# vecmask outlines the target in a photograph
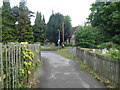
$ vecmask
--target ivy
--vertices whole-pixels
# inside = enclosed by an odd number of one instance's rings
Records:
[[[23,65],[22,68],[19,69],[19,81],[20,83],[23,79],[28,82],[28,78],[30,74],[32,74],[30,70],[34,68],[33,59],[34,61],[34,53],[29,49],[27,49],[26,44],[28,43],[24,42],[26,43],[22,42],[21,45],[22,43],[23,47],[21,51],[21,55],[22,65]],[[25,83],[23,83],[22,82],[20,86],[23,86],[21,85]]]

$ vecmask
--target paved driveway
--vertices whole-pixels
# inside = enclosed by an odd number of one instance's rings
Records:
[[[40,75],[40,83],[37,84],[37,88],[103,88],[105,87],[101,84],[89,74],[87,72],[80,70],[79,65],[81,64],[78,61],[74,60],[67,59],[63,57],[52,52],[42,52],[43,63],[43,67],[42,71]]]

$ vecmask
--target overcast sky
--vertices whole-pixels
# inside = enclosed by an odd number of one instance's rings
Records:
[[[81,25],[86,19],[90,13],[89,7],[90,8],[91,6],[90,5],[96,1],[94,0],[27,0],[27,5],[30,10],[36,12],[38,11],[42,13],[43,14],[44,14],[46,22],[47,23],[51,14],[52,14],[52,10],[55,12],[53,13],[57,13],[58,12],[64,15],[69,15],[71,18],[73,27],[74,26]],[[10,0],[11,4],[11,6],[18,5],[19,1],[20,0]],[[36,18],[32,18],[31,20],[33,25],[34,22],[34,19]],[[0,4],[1,2],[1,0],[0,0]]]

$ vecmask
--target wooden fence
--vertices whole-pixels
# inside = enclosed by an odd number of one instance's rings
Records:
[[[84,50],[79,48],[73,47],[69,47],[68,50],[68,52],[75,56],[76,57],[80,58],[84,63],[85,64],[96,71],[98,73],[102,76],[103,76],[112,82],[119,87],[120,87],[120,59],[113,59],[103,56],[99,55],[95,53],[91,53],[87,50]]]
[[[21,74],[24,67],[24,63],[22,59],[22,51],[24,47],[25,49],[25,46],[29,53],[30,52],[34,54],[34,59],[33,57],[32,63],[33,67],[31,68],[28,67],[29,72],[30,71],[29,73],[34,71],[35,68],[38,63],[38,61],[39,63],[41,59],[40,46],[39,44],[28,44],[24,45],[18,44],[12,44],[2,45],[2,43],[0,43],[0,89],[3,88],[14,88],[23,87],[20,85],[27,85],[29,78],[30,76],[31,78],[32,73],[31,75],[27,75],[27,77],[22,76]],[[21,68],[21,72],[20,70]]]

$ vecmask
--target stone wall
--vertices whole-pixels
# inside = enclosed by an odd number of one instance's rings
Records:
[[[92,69],[93,69],[102,76],[103,76],[108,79],[112,82],[119,87],[120,87],[120,59],[113,59],[103,56],[99,55],[95,53],[90,53],[89,50],[84,50],[79,48],[73,47],[69,47],[68,50],[69,53],[76,57],[81,59],[84,63],[85,64],[88,66]]]

